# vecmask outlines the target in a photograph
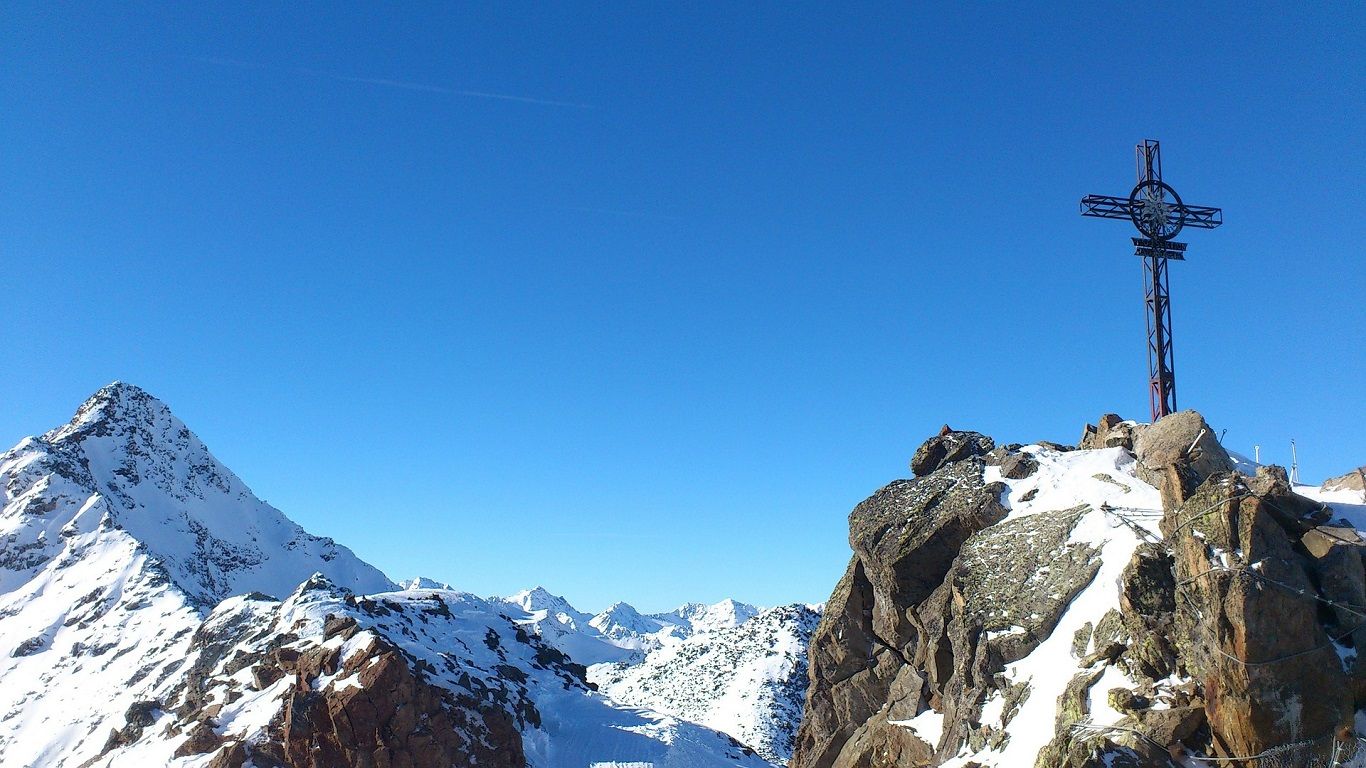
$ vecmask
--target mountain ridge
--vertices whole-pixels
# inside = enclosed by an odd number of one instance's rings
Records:
[[[164,404],[136,386],[120,382],[102,388],[65,424],[0,454],[0,679],[0,763],[68,768],[97,762],[102,766],[306,766],[321,754],[329,765],[365,765],[380,753],[395,767],[433,763],[558,768],[590,763],[674,762],[696,766],[761,768],[769,764],[731,737],[668,715],[616,704],[584,681],[584,668],[509,619],[502,604],[417,582],[407,591],[330,539],[311,535],[252,494]]]

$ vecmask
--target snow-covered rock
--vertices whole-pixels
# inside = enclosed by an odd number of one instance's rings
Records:
[[[806,645],[819,617],[819,606],[791,605],[765,610],[729,598],[714,604],[688,603],[668,612],[644,614],[622,601],[591,617],[541,586],[502,599],[505,611],[517,622],[575,661],[590,666],[589,678],[605,693],[623,704],[645,707],[726,732],[771,761],[784,762],[789,758],[806,688]]]
[[[694,634],[675,643],[658,648],[636,663],[601,664],[590,668],[588,678],[613,699],[667,713],[726,732],[750,746],[770,761],[784,763],[790,758],[807,684],[807,645],[819,619],[818,607],[796,604],[767,609],[738,622]],[[695,612],[714,618],[716,611]],[[734,616],[730,604],[725,610]]]
[[[1185,766],[1217,760],[1248,766],[1260,760],[1290,765],[1366,765],[1366,711],[1357,710],[1352,695],[1366,677],[1357,649],[1366,639],[1360,620],[1366,605],[1362,574],[1366,504],[1316,488],[1291,488],[1281,468],[1259,467],[1226,454],[1199,413],[1181,412],[1152,425],[1133,425],[1108,445],[1092,427],[1081,451],[1052,444],[997,446],[982,434],[946,432],[926,443],[915,479],[895,480],[858,505],[849,517],[853,559],[832,594],[810,643],[811,685],[790,765],[794,768],[849,768],[872,765],[1094,768],[1104,765]],[[973,446],[972,451],[932,451],[935,443]]]

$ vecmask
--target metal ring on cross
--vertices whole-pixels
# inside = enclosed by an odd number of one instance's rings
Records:
[[[1184,226],[1184,206],[1179,196],[1170,185],[1155,179],[1141,181],[1130,194],[1130,216],[1137,229],[1149,239],[1167,241],[1175,237]]]

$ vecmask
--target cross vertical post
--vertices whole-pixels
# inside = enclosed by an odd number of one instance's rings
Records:
[[[1144,258],[1149,370],[1149,393],[1151,416],[1154,421],[1177,410],[1168,269],[1169,260],[1185,260],[1186,243],[1174,242],[1174,238],[1185,226],[1212,229],[1222,224],[1222,211],[1218,208],[1185,205],[1172,187],[1163,181],[1159,141],[1145,140],[1134,148],[1138,181],[1128,198],[1094,195],[1085,196],[1080,203],[1083,216],[1130,220],[1144,237],[1132,237],[1136,255]]]
[[[1176,411],[1176,393],[1168,279],[1168,259],[1155,253],[1144,257],[1145,281],[1145,303],[1147,311],[1150,410],[1154,420]]]

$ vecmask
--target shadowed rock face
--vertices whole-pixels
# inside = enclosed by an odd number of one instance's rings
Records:
[[[984,482],[985,462],[977,456],[992,449],[993,441],[976,433],[947,433],[931,440],[918,454],[920,467],[935,466],[929,475],[891,483],[860,504],[850,515],[850,543],[856,555],[831,597],[811,645],[811,680],[804,717],[791,766],[865,766],[864,749],[888,750],[903,755],[931,755],[933,749],[901,729],[888,729],[885,718],[862,728],[887,701],[898,674],[908,663],[907,651],[918,647],[921,634],[909,608],[923,603],[942,585],[965,541],[974,533],[1002,519],[1007,514],[999,499],[1005,486]],[[910,716],[918,712],[923,683],[903,678],[899,695],[909,697]],[[856,746],[845,749],[852,737]],[[961,456],[950,462],[945,456]]]
[[[287,768],[432,768],[467,765],[519,768],[526,764],[519,728],[539,723],[539,714],[521,686],[527,675],[511,665],[499,671],[508,682],[495,688],[464,675],[468,692],[434,683],[435,667],[408,654],[384,636],[363,628],[367,613],[384,615],[400,606],[348,599],[336,604],[347,612],[328,613],[317,634],[301,636],[261,622],[276,605],[263,598],[202,627],[191,644],[195,654],[184,682],[168,703],[176,717],[166,736],[187,735],[176,751],[176,756],[210,755],[218,768],[266,767]],[[245,740],[215,735],[227,705],[257,694],[282,703],[259,736]],[[337,594],[331,584],[317,578],[301,588],[301,600],[311,593],[325,597]],[[433,599],[429,615],[450,616],[445,604]],[[561,658],[547,661],[572,673]],[[106,751],[136,740],[136,736],[110,745]]]
[[[1023,738],[1015,717],[1030,707],[1038,724],[1039,682],[1011,671],[1063,627],[1076,668],[1048,667],[1057,684],[1043,703],[1053,712],[1051,738],[1027,758],[1038,768],[1170,767],[1184,750],[1226,758],[1226,766],[1253,768],[1258,762],[1237,759],[1271,750],[1300,765],[1329,753],[1335,741],[1354,751],[1353,719],[1366,700],[1366,665],[1356,652],[1366,640],[1366,543],[1350,525],[1335,523],[1321,504],[1295,494],[1276,468],[1262,468],[1254,478],[1238,474],[1203,417],[1187,410],[1145,427],[1108,414],[1081,441],[1096,453],[1046,455],[1128,457],[1124,477],[1087,470],[1086,476],[1129,493],[1140,486],[1148,509],[1113,508],[1105,504],[1031,509],[1017,517],[1001,504],[1006,487],[989,479],[1027,480],[1053,457],[995,445],[977,433],[943,432],[916,451],[916,479],[895,481],[859,505],[850,516],[851,559],[810,646],[810,687],[792,768],[934,766],[966,752],[984,766],[1024,765],[1008,746]],[[1028,502],[1042,483],[1079,482],[1055,475],[1017,485],[1010,498]],[[1134,536],[1107,567],[1109,530],[1132,531]],[[1084,591],[1091,616],[1069,613]]]
[[[349,658],[340,671],[343,677],[355,675],[357,686],[311,691],[307,682],[326,672],[336,658],[313,658],[313,663],[296,669],[297,679],[277,735],[288,765],[294,768],[358,767],[375,765],[378,754],[393,768],[442,768],[456,764],[516,768],[525,764],[521,740],[513,720],[505,711],[484,706],[476,700],[461,701],[449,692],[424,682],[395,647],[373,640],[369,647]],[[480,740],[466,737],[471,732],[482,734]]]
[[[1325,622],[1318,603],[1302,596],[1318,594],[1318,585],[1342,584],[1341,596],[1362,607],[1360,559],[1344,556],[1340,562],[1308,556],[1297,548],[1299,521],[1284,515],[1300,503],[1286,486],[1275,484],[1259,495],[1240,474],[1222,473],[1211,476],[1173,515],[1177,529],[1172,540],[1178,589],[1177,637],[1182,664],[1203,684],[1207,716],[1217,751],[1226,755],[1253,755],[1280,744],[1326,736],[1351,723],[1355,710],[1350,685],[1329,632],[1351,628],[1340,616]]]

